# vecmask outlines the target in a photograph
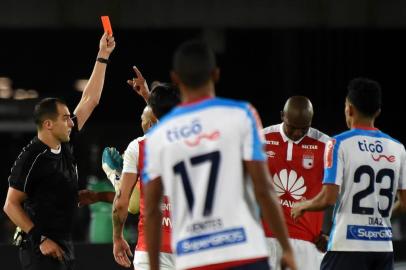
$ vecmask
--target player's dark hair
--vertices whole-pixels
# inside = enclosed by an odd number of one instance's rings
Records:
[[[166,83],[154,82],[152,85],[152,89],[150,95],[148,99],[148,104],[151,108],[155,116],[159,119],[173,109],[176,105],[180,103],[180,96],[178,88],[172,84]]]
[[[355,78],[349,82],[348,87],[348,91],[347,98],[355,107],[360,113],[367,117],[373,117],[377,111],[381,108],[381,88],[378,82],[367,78]]]
[[[179,77],[182,82],[187,86],[191,88],[197,88],[203,85],[209,81],[211,73],[216,67],[216,60],[214,52],[210,49],[208,45],[202,41],[198,40],[192,40],[184,43],[179,46],[174,55],[173,60],[173,68]]]
[[[56,119],[58,115],[57,104],[61,104],[66,105],[66,102],[61,99],[57,98],[44,98],[35,105],[34,111],[33,115],[35,124],[36,124],[37,128],[41,128],[43,122],[47,119],[55,120]]]

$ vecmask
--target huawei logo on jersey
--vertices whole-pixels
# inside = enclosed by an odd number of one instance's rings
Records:
[[[282,205],[286,205],[292,207],[293,201],[292,203],[289,199],[293,198],[295,200],[299,200],[303,198],[303,194],[305,193],[307,189],[305,185],[304,177],[298,177],[297,173],[293,170],[289,171],[289,175],[287,169],[282,169],[279,173],[274,175],[273,179],[275,190],[280,198]]]

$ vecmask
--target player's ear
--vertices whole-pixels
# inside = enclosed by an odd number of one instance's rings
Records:
[[[171,81],[174,83],[172,84],[178,85],[180,84],[180,80],[178,75],[177,74],[173,69],[170,73]]]
[[[381,111],[381,109],[378,109],[376,113],[374,114],[374,118],[378,117],[380,115]]]
[[[353,117],[356,110],[354,106],[350,103],[348,105],[348,115],[352,117]]]

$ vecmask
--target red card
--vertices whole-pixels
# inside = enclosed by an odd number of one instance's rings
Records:
[[[112,36],[113,33],[111,25],[109,18],[109,16],[101,16],[102,24],[104,29],[105,30],[103,31],[108,33],[108,35]]]

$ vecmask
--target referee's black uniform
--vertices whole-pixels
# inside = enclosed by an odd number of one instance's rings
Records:
[[[73,228],[73,220],[78,198],[78,182],[77,165],[73,153],[73,146],[71,142],[75,139],[78,125],[75,117],[74,121],[75,125],[72,129],[69,143],[62,143],[59,151],[55,151],[39,140],[37,136],[23,149],[13,166],[9,180],[10,186],[27,194],[27,198],[24,203],[24,209],[33,222],[35,227],[41,231],[41,234],[54,241],[64,250],[65,254],[63,263],[50,256],[44,256],[39,249],[39,243],[32,243],[27,236],[20,247],[20,260],[24,269],[37,270],[58,269],[62,270],[73,269],[74,259],[73,245],[71,236]]]

